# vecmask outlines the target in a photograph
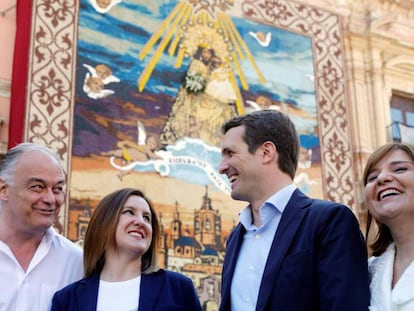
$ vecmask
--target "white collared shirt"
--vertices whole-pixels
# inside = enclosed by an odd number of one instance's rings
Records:
[[[231,288],[231,311],[255,311],[261,282],[270,249],[272,243],[283,212],[296,187],[293,183],[274,194],[260,207],[259,212],[262,222],[261,227],[256,227],[253,223],[253,219],[250,205],[240,212],[239,217],[240,221],[246,230],[239,254],[232,281]]]
[[[83,275],[83,268],[82,249],[64,237],[58,234],[51,228],[49,228],[38,247],[30,263],[26,272],[22,268],[8,246],[0,240],[0,311],[45,311],[50,310],[52,297],[56,291],[71,283],[80,279]]]

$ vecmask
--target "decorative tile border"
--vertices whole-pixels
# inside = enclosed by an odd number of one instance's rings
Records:
[[[70,175],[71,141],[74,99],[74,83],[76,60],[76,50],[78,1],[63,1],[33,0],[32,29],[30,48],[29,70],[26,103],[26,120],[24,140],[41,143],[49,146],[58,153],[62,161],[67,177],[67,184],[70,184]],[[57,227],[65,233],[68,217],[68,209],[64,207]],[[65,200],[68,202],[70,193]]]

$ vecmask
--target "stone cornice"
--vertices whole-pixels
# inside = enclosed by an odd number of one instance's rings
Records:
[[[358,34],[363,34],[367,36],[374,35],[380,36],[386,38],[391,39],[397,44],[403,46],[414,47],[414,0],[313,0],[312,6],[331,11],[343,17],[345,36],[347,32]],[[309,1],[299,0],[299,2],[307,3]]]

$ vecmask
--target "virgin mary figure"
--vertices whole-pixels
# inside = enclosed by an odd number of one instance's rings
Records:
[[[165,145],[172,144],[183,137],[198,138],[210,145],[219,146],[221,135],[221,125],[227,120],[237,115],[235,84],[231,84],[231,70],[228,60],[228,48],[223,37],[209,27],[203,26],[208,29],[193,29],[197,34],[207,32],[202,35],[200,40],[195,40],[194,36],[188,34],[183,40],[183,46],[187,46],[187,50],[194,51],[191,55],[191,61],[182,85],[179,90],[167,120],[160,136],[161,143]],[[199,28],[204,27],[198,24]]]

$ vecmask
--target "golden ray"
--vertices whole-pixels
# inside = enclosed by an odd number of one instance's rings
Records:
[[[241,37],[239,32],[238,31],[235,27],[230,18],[228,15],[221,14],[223,17],[224,22],[229,29],[230,29],[231,37],[234,41],[232,41],[235,45],[237,41],[241,46],[241,47],[244,51],[245,52],[248,59],[252,65],[255,71],[258,76],[261,83],[264,84],[266,81],[264,77],[257,66],[257,65],[249,49],[244,41]]]
[[[202,24],[207,24],[207,21],[208,17],[205,11],[201,11],[203,12],[200,12],[199,17]]]
[[[182,11],[178,13],[177,18],[173,21],[171,26],[172,26],[165,36],[161,41],[152,58],[150,59],[149,64],[144,70],[143,72],[138,80],[138,88],[141,93],[144,88],[144,87],[164,50],[171,38],[174,33],[175,29],[182,18],[185,14],[185,13],[184,9]]]
[[[169,49],[169,55],[172,56],[174,55],[180,39],[182,38],[177,33],[174,39],[171,44],[171,45]],[[191,7],[187,6],[185,9],[186,12],[184,17],[180,26],[181,26],[185,25],[190,17],[191,11]],[[181,61],[180,64],[182,61],[181,59]]]
[[[185,4],[181,2],[180,2],[169,15],[166,19],[162,24],[156,33],[153,34],[153,35],[147,42],[139,54],[139,59],[143,59],[152,48],[161,36],[161,35],[169,25],[170,23],[179,12]]]
[[[235,53],[233,51],[232,55],[232,59],[235,69],[238,74],[241,85],[244,90],[248,90],[248,86],[247,81],[243,72],[240,65],[239,61],[237,57],[235,57]]]
[[[244,58],[243,52],[241,50],[240,45],[234,43],[236,41],[234,37],[232,39],[233,34],[231,33],[231,29],[227,27],[226,21],[224,17],[223,19],[223,14],[218,14],[218,20],[220,27],[223,31],[225,34],[225,36],[231,40],[233,44],[234,49],[236,52],[240,60],[243,60]]]
[[[175,68],[180,68],[185,55],[185,50],[180,48],[178,53],[174,67]]]
[[[234,71],[231,71],[230,74],[230,82],[232,86],[235,91],[236,95],[236,111],[237,111],[239,115],[244,114],[244,111],[243,98],[242,98],[240,90],[237,84],[236,78],[234,74]]]

